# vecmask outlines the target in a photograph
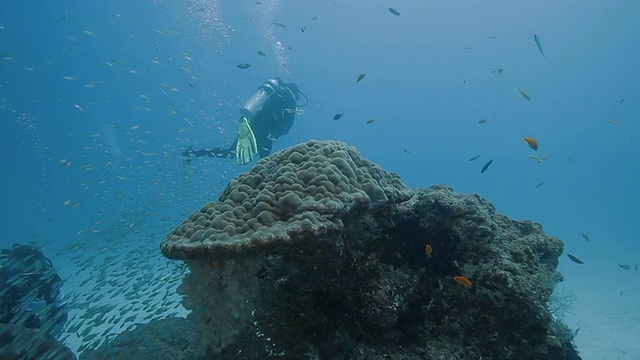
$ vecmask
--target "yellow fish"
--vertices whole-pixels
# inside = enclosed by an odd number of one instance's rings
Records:
[[[616,126],[620,126],[621,124],[618,122],[614,120],[609,118],[605,118],[604,121],[612,125]]]
[[[524,141],[534,150],[537,151],[538,149],[538,141],[531,137],[524,137],[523,140]]]

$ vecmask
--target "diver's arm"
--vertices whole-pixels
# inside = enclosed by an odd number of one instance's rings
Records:
[[[46,271],[50,272],[50,280],[44,283],[44,300],[46,304],[45,310],[40,314],[38,316],[41,322],[41,331],[55,335],[60,334],[68,319],[68,310],[66,306],[66,301],[64,297],[63,286],[63,282],[59,275],[51,268]]]

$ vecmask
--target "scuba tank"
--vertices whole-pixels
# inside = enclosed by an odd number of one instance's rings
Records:
[[[272,96],[281,88],[279,79],[270,79],[264,82],[249,100],[245,104],[240,110],[242,116],[246,118],[251,121],[262,109]]]

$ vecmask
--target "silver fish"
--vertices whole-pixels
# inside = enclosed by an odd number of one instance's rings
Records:
[[[540,39],[537,34],[534,34],[534,40],[540,52],[543,57],[544,59],[545,57],[541,43]]]

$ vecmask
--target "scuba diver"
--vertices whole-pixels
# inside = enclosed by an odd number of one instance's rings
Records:
[[[240,110],[241,114],[238,127],[236,139],[229,148],[200,149],[195,150],[190,146],[182,152],[186,166],[190,163],[192,157],[211,157],[230,158],[235,156],[237,163],[243,165],[249,163],[259,154],[261,158],[269,155],[272,150],[273,141],[288,132],[293,125],[296,113],[303,114],[301,107],[308,105],[308,99],[305,94],[301,92],[296,84],[292,82],[287,83],[277,78],[266,80]],[[302,105],[297,105],[300,95],[304,96],[306,102]]]
[[[51,261],[36,247],[15,243],[12,249],[3,249],[0,254],[0,324],[9,324],[37,330],[42,335],[54,337],[60,334],[67,320],[67,312],[62,289],[63,281],[53,268]]]

